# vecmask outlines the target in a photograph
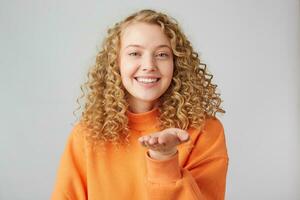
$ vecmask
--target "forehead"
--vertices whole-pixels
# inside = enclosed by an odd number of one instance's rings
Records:
[[[159,25],[146,23],[142,22],[138,22],[136,23],[130,24],[124,28],[123,29],[120,36],[121,40],[121,47],[123,48],[129,45],[138,45],[151,47],[165,45],[170,47],[170,40],[165,34]]]

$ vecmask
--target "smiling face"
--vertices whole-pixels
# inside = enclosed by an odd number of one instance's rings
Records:
[[[119,55],[119,64],[122,82],[129,95],[128,101],[130,110],[135,113],[146,112],[153,108],[158,101],[159,97],[167,90],[172,80],[173,74],[173,55],[169,38],[165,35],[160,26],[146,23],[139,22],[128,25],[126,28],[122,30],[121,37],[121,43]]]

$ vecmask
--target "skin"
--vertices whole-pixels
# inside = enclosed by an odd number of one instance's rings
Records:
[[[122,82],[124,86],[129,94],[128,102],[129,104],[129,110],[135,113],[141,113],[149,111],[158,105],[159,98],[168,88],[172,80],[174,67],[172,50],[169,38],[165,35],[160,26],[141,22],[137,22],[129,25],[121,31],[121,46],[118,60]],[[162,131],[143,136],[138,139],[141,145],[149,149],[148,152],[149,156],[155,159],[162,160],[168,159],[178,152],[176,146],[189,140],[189,136],[187,132],[181,129],[175,128],[169,128]],[[157,86],[152,88],[145,88],[139,85],[135,79],[135,77],[152,76],[159,77],[160,79]]]

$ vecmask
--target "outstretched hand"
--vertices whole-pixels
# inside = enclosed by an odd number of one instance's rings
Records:
[[[177,128],[169,128],[162,131],[140,137],[138,140],[142,146],[147,147],[149,150],[149,156],[155,159],[162,160],[168,159],[169,158],[174,155],[177,151],[177,145],[181,144],[188,141],[190,137],[187,131]]]

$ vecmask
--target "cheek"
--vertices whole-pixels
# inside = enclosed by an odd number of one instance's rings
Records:
[[[171,64],[163,68],[162,69],[161,73],[166,77],[171,78],[173,77],[173,72],[174,68],[173,63],[169,63]]]
[[[120,70],[121,76],[123,80],[127,79],[131,79],[134,74],[136,70],[136,66],[132,64],[126,63],[128,64],[124,64],[120,66]]]

